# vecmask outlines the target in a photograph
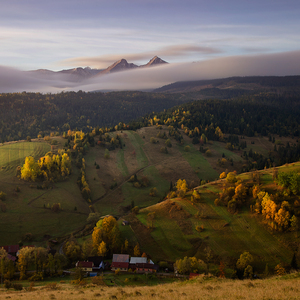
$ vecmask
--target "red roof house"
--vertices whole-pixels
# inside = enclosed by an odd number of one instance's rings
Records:
[[[76,264],[76,267],[81,268],[82,268],[83,271],[92,272],[94,264],[93,262],[78,261]]]
[[[19,250],[19,248],[20,250],[19,245],[9,245],[7,246],[3,246],[3,247],[6,251],[8,254],[16,255],[16,254]]]
[[[111,266],[111,270],[114,271],[118,269],[120,269],[120,271],[128,271],[129,263],[129,255],[127,254],[113,254],[113,258]]]

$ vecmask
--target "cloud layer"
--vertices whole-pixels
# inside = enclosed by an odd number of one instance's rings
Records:
[[[99,76],[95,76],[79,83],[74,81],[71,75],[59,75],[55,73],[43,77],[33,72],[25,72],[5,67],[0,67],[0,92],[17,92],[24,91],[56,92],[64,90],[72,90],[76,91],[81,90],[87,91],[104,90],[140,90],[157,88],[167,84],[179,81],[184,81],[221,78],[236,76],[277,76],[300,75],[300,50],[291,52],[245,56],[232,56],[191,63],[170,64],[149,68],[138,69]]]
[[[187,56],[191,54],[215,54],[223,52],[217,48],[209,47],[203,47],[195,45],[176,45],[162,48],[158,50],[143,52],[144,53],[124,54],[105,55],[94,57],[81,57],[64,60],[59,63],[62,65],[67,65],[72,66],[76,65],[89,66],[97,68],[104,68],[113,63],[121,58],[126,58],[128,61],[133,62],[144,60],[148,60],[156,55],[165,59],[179,57]]]

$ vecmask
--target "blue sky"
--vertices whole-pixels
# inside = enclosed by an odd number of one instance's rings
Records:
[[[119,59],[124,58],[131,62],[138,64],[146,64],[155,54],[171,63],[201,61],[230,56],[260,55],[300,50],[300,0],[256,0],[250,1],[238,0],[184,1],[158,0],[59,0],[46,1],[40,0],[2,0],[0,12],[0,65],[13,67],[23,70],[45,68],[53,70],[88,66],[96,68],[104,68]]]

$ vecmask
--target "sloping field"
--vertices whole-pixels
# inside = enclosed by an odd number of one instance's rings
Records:
[[[2,166],[2,171],[15,171],[16,167],[20,165],[21,166],[24,164],[26,156],[32,156],[36,159],[40,158],[51,149],[50,145],[44,142],[14,142],[16,143],[6,144],[0,146],[0,169]]]
[[[0,227],[1,245],[14,244],[21,240],[26,233],[32,233],[34,237],[34,242],[42,242],[45,234],[52,236],[62,236],[85,224],[85,222],[90,211],[88,205],[82,198],[76,182],[79,172],[75,169],[69,179],[63,182],[57,183],[50,188],[45,190],[37,189],[37,185],[41,185],[41,183],[26,182],[18,179],[15,175],[16,167],[24,164],[25,156],[32,156],[37,159],[45,155],[50,149],[50,145],[44,142],[17,142],[19,143],[6,144],[0,147],[0,166],[2,167],[0,171],[0,190],[6,194],[6,198],[3,202],[6,208],[6,212],[1,212]],[[50,209],[54,203],[60,203],[62,210],[56,213]],[[15,191],[18,186],[20,192]]]
[[[148,213],[155,212],[154,228],[151,231],[151,236],[159,245],[162,252],[166,255],[165,259],[176,260],[176,258],[187,255],[191,256],[195,255],[201,259],[205,259],[204,248],[208,246],[211,248],[215,256],[226,262],[238,259],[241,253],[248,251],[253,255],[255,269],[262,272],[267,264],[272,268],[281,263],[289,264],[293,254],[282,242],[280,233],[273,234],[261,223],[260,218],[252,214],[245,208],[237,214],[232,214],[223,206],[216,206],[214,202],[217,192],[222,189],[215,182],[198,188],[201,198],[200,202],[196,204],[190,201],[190,191],[183,200],[179,198],[168,200],[145,209],[141,210],[137,217],[144,226],[149,226]],[[268,170],[263,170],[261,173],[263,183],[268,184],[269,181],[264,179],[265,177],[269,178]],[[195,230],[196,226],[203,226],[203,231],[199,232]],[[288,166],[280,168],[287,170],[293,169]],[[156,253],[151,253],[151,248],[148,254],[153,255]],[[298,168],[298,162],[293,168]],[[148,249],[141,244],[142,249]],[[197,212],[200,217],[196,218]],[[218,184],[222,184],[221,180]]]
[[[191,147],[189,152],[184,151],[184,147],[182,146],[177,146],[185,160],[187,160],[190,165],[193,169],[197,175],[199,179],[203,179],[212,181],[218,179],[219,174],[216,172],[208,161],[203,155],[203,154],[196,150],[194,146],[195,145],[189,144],[187,145]]]

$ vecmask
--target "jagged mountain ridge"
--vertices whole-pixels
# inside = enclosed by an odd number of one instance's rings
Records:
[[[69,81],[76,82],[82,81],[91,77],[104,75],[116,72],[124,71],[137,68],[145,68],[155,66],[168,63],[155,55],[147,64],[139,66],[132,63],[128,63],[126,59],[123,58],[117,61],[105,69],[93,69],[89,67],[82,68],[82,67],[75,68],[58,71],[53,71],[45,69],[40,69],[27,72],[34,76],[39,76],[39,78],[44,79],[52,79],[55,77],[59,77],[57,78]]]
[[[99,73],[97,74],[106,74],[108,73],[121,71],[131,69],[138,68],[138,66],[132,63],[128,63],[126,59],[122,59],[114,63],[106,69],[102,71]]]

